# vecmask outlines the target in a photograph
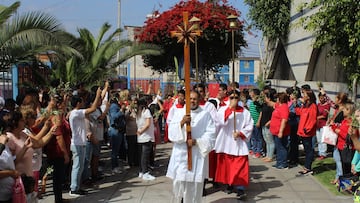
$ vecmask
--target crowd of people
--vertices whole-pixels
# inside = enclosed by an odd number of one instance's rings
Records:
[[[127,90],[111,91],[111,84],[107,81],[101,86],[94,86],[88,91],[81,82],[74,91],[58,81],[53,81],[50,89],[46,88],[40,91],[32,89],[26,90],[16,100],[0,98],[0,125],[2,132],[0,138],[0,202],[13,202],[15,181],[22,180],[28,202],[34,202],[42,196],[38,184],[44,174],[44,168],[52,166],[53,191],[56,203],[63,202],[62,194],[64,189],[69,189],[69,196],[78,197],[87,193],[82,186],[102,179],[101,170],[103,166],[100,160],[102,145],[111,148],[111,172],[115,174],[123,171],[124,161],[131,167],[139,167],[139,177],[145,181],[152,181],[157,178],[150,173],[157,165],[155,161],[156,144],[172,142],[172,151],[166,176],[173,180],[173,202],[200,202],[204,193],[204,186],[210,181],[216,186],[223,185],[228,194],[235,192],[240,199],[246,198],[246,188],[249,184],[249,158],[262,159],[265,163],[273,163],[274,169],[283,170],[298,165],[300,157],[299,144],[303,144],[305,159],[300,175],[313,174],[312,165],[315,158],[321,160],[332,154],[336,164],[336,175],[331,182],[336,184],[343,175],[350,174],[357,175],[360,171],[360,154],[355,150],[360,150],[358,123],[360,111],[345,93],[339,93],[333,102],[327,95],[324,89],[320,86],[317,97],[309,85],[290,87],[283,92],[279,92],[267,85],[262,89],[239,89],[239,83],[220,84],[217,96],[210,98],[205,84],[195,84],[191,90],[180,89],[174,96],[172,92],[163,97],[160,89],[156,95],[132,93]],[[323,128],[328,126],[337,134],[337,143],[333,146],[324,142]],[[185,103],[186,90],[190,95],[190,104]]]
[[[239,84],[235,82],[228,86],[220,83],[217,98],[210,98],[205,94],[206,87],[201,84],[195,85],[190,95],[191,114],[186,114],[183,99],[184,92],[179,92],[173,106],[167,115],[168,138],[174,145],[167,174],[174,181],[173,188],[175,202],[201,202],[201,196],[205,194],[204,186],[210,179],[214,186],[224,185],[224,191],[229,194],[235,192],[240,200],[246,197],[245,189],[249,184],[249,157],[263,160],[264,164],[273,162],[272,167],[278,170],[283,170],[303,164],[303,168],[299,172],[300,177],[313,174],[312,164],[315,159],[320,161],[332,154],[336,164],[336,174],[333,180],[328,181],[334,184],[339,184],[339,177],[358,176],[360,163],[359,162],[359,131],[360,111],[346,93],[338,93],[333,102],[328,96],[323,87],[319,84],[318,95],[307,85],[289,87],[283,92],[279,92],[267,85],[261,90],[255,88],[239,90]],[[336,135],[336,142],[333,144],[325,142],[323,127],[329,127]],[[192,163],[196,170],[187,168],[189,147],[192,151]],[[303,145],[304,161],[300,163],[299,144]],[[192,137],[188,138],[185,124],[191,126]],[[175,119],[171,116],[175,113],[181,115]],[[203,116],[200,112],[206,112]]]

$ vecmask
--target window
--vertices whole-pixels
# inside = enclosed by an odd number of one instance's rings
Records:
[[[244,82],[247,83],[249,82],[249,76],[244,76]]]
[[[244,61],[244,68],[246,68],[246,69],[250,67],[250,65],[249,61]]]

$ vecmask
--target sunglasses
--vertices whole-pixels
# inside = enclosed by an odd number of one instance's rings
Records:
[[[237,96],[232,96],[228,98],[232,99],[230,100],[235,99],[239,99],[239,97]]]

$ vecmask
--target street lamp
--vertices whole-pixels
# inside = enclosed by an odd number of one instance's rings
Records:
[[[195,36],[194,44],[195,46],[195,60],[196,74],[195,78],[197,83],[199,82],[198,78],[199,78],[198,59],[198,53],[197,38],[199,37]],[[199,25],[200,19],[194,16],[188,21],[191,22],[193,24],[194,30],[200,30]]]
[[[234,33],[236,28],[237,30],[237,22],[238,16],[232,14],[227,17],[227,20],[229,20],[229,28],[231,29],[232,39],[232,82],[235,82],[235,50]]]

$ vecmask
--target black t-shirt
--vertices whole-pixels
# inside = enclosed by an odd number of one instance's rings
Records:
[[[265,104],[263,105],[261,110],[262,114],[260,121],[260,127],[266,126],[265,125],[271,118],[273,110],[273,108]]]
[[[336,116],[334,120],[334,123],[341,123],[344,119],[343,111],[339,112]]]

